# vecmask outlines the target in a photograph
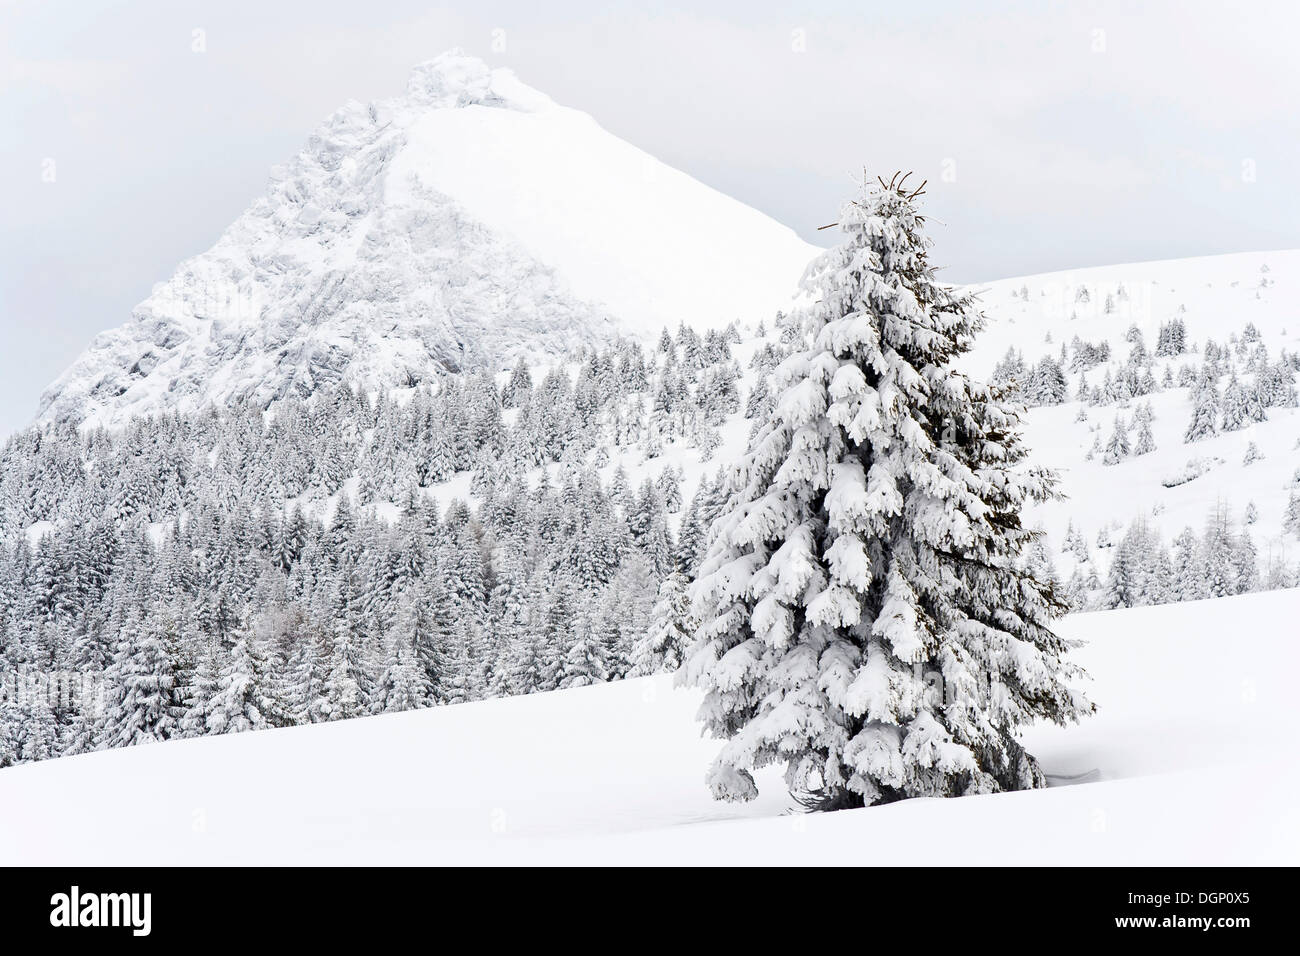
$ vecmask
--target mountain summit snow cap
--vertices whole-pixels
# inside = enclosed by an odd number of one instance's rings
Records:
[[[510,69],[489,67],[484,61],[456,47],[433,59],[420,63],[413,68],[407,82],[406,99],[411,106],[435,108],[459,108],[478,105],[534,112],[555,106],[550,98],[520,82]]]
[[[407,81],[407,95],[413,101],[440,107],[459,107],[478,104],[493,98],[492,87],[493,72],[483,61],[456,48],[414,67]]]

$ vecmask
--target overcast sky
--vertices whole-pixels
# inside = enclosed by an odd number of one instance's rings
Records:
[[[1084,265],[1300,246],[1300,71],[1294,63],[1300,5],[1292,3],[874,2],[628,4],[611,13],[608,3],[465,2],[459,3],[256,0],[55,3],[0,0],[0,172],[4,186],[0,255],[0,436],[31,421],[39,393],[101,329],[117,325],[181,260],[206,249],[266,184],[268,169],[295,153],[315,125],[349,97],[364,101],[399,94],[411,65],[455,45],[505,67],[561,103],[585,110],[614,133],[817,240],[816,226],[832,220],[858,170],[912,169],[928,179],[938,258],[951,281],[975,281]]]

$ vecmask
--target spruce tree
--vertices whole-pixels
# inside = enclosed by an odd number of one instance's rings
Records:
[[[1133,448],[1133,455],[1138,458],[1155,450],[1155,446],[1150,417],[1142,417],[1138,431],[1138,436]]]
[[[329,646],[319,635],[309,635],[300,640],[291,659],[282,691],[282,695],[286,709],[295,723],[301,724],[322,722],[328,719],[328,712],[325,687],[329,672]]]
[[[598,628],[596,615],[583,612],[574,629],[574,638],[565,655],[560,671],[559,688],[566,689],[604,682],[608,679],[608,662],[607,649]]]
[[[210,734],[233,733],[261,729],[282,723],[279,707],[268,692],[264,661],[251,645],[247,637],[241,636],[228,651],[216,681],[215,692],[206,708],[206,732]]]
[[[373,684],[360,648],[358,637],[342,622],[336,622],[326,674],[322,688],[323,703],[321,709],[327,720],[351,719],[369,712],[371,708]]]
[[[1176,585],[1176,573],[1167,550],[1159,540],[1152,542],[1150,562],[1145,572],[1141,594],[1141,603],[1147,605],[1158,605],[1168,603],[1175,599],[1174,592]]]
[[[1284,534],[1293,534],[1300,539],[1300,499],[1294,486],[1289,492],[1287,504],[1284,511],[1282,528]]]
[[[207,718],[213,699],[217,692],[217,684],[221,660],[215,645],[209,642],[195,645],[196,661],[192,677],[184,691],[185,712],[180,721],[180,737],[197,737],[207,733]]]
[[[1222,401],[1222,429],[1227,432],[1241,429],[1248,423],[1247,398],[1247,391],[1233,372],[1225,389]]]
[[[1130,446],[1127,434],[1127,427],[1122,417],[1117,415],[1115,419],[1112,434],[1107,443],[1103,461],[1103,465],[1115,465],[1126,459],[1130,453]]]
[[[633,674],[648,675],[664,671],[675,671],[680,666],[685,648],[689,643],[695,624],[691,616],[688,578],[679,572],[673,572],[664,579],[658,591],[658,600],[653,609],[651,627],[638,639],[633,655]]]
[[[384,668],[376,684],[375,698],[371,705],[375,713],[390,713],[423,708],[430,704],[431,690],[428,679],[417,657],[412,638],[406,628],[390,633],[388,638]]]
[[[1133,523],[1114,550],[1108,575],[1105,606],[1110,608],[1133,607],[1148,603],[1144,598],[1147,587],[1146,578],[1152,563],[1152,544],[1149,533],[1144,521],[1138,520]]]
[[[1024,467],[1018,412],[1003,402],[1001,391],[970,380],[950,364],[969,348],[983,321],[971,300],[937,283],[913,195],[882,182],[843,207],[839,225],[845,240],[812,263],[806,276],[808,347],[781,365],[775,411],[746,454],[693,593],[701,623],[680,678],[706,692],[701,714],[708,731],[727,741],[707,777],[715,796],[738,801],[755,797],[754,771],[768,764],[785,764],[787,785],[810,806],[835,809],[920,796],[946,796],[1045,786],[1043,773],[1018,740],[1018,728],[1035,719],[1069,723],[1092,709],[1071,683],[1081,672],[1065,658],[1069,643],[1051,631],[1051,620],[1066,609],[1061,595],[1024,568],[1017,558],[1035,537],[1019,520],[1022,507],[1054,496],[1052,475]]]
[[[525,359],[521,356],[513,368],[510,376],[502,391],[501,404],[502,408],[515,408],[527,403],[531,396],[533,384],[531,374]]]
[[[1259,590],[1260,582],[1258,562],[1258,552],[1248,531],[1243,529],[1233,542],[1230,561],[1233,577],[1235,593],[1242,594]]]
[[[1191,443],[1208,437],[1212,437],[1218,433],[1219,397],[1213,372],[1208,366],[1202,371],[1193,396],[1193,415],[1184,437],[1185,443]]]
[[[1207,597],[1222,597],[1237,593],[1239,569],[1233,567],[1235,546],[1230,510],[1224,501],[1218,501],[1207,517],[1200,558],[1202,564]]]
[[[58,729],[55,715],[44,695],[39,693],[31,695],[21,722],[21,742],[18,749],[18,758],[26,763],[48,759],[58,756]]]
[[[100,749],[161,741],[180,734],[180,720],[185,711],[173,669],[175,638],[169,636],[166,624],[156,621],[142,621],[123,632],[116,655],[105,673],[106,693],[105,705],[96,726],[96,746]]]
[[[1202,599],[1208,595],[1208,587],[1204,567],[1200,561],[1201,543],[1192,527],[1187,527],[1174,541],[1174,563],[1177,570],[1173,591],[1174,599],[1181,601],[1190,601]]]

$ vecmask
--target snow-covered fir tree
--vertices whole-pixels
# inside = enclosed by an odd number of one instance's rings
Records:
[[[207,701],[204,711],[207,732],[214,734],[244,732],[278,725],[281,721],[280,711],[269,692],[266,682],[265,664],[251,647],[247,638],[242,637],[234,643],[217,677],[213,696]]]
[[[915,198],[898,185],[881,183],[843,207],[839,225],[845,240],[811,265],[804,289],[815,303],[806,318],[810,346],[781,365],[776,410],[747,453],[693,593],[701,624],[681,672],[683,681],[705,690],[702,717],[709,732],[727,741],[707,777],[715,796],[741,801],[755,796],[754,771],[771,763],[785,764],[787,785],[812,806],[834,809],[919,796],[955,795],[1044,786],[1045,778],[1016,735],[1029,720],[1073,721],[1091,709],[1071,683],[1079,671],[1065,659],[1069,644],[1051,631],[1051,620],[1065,608],[1060,594],[1025,570],[1017,557],[1035,535],[1020,525],[1020,508],[1053,494],[1050,476],[1025,468],[1015,413],[994,390],[965,378],[950,363],[968,349],[982,322],[972,302],[935,282]],[[942,691],[924,678],[926,670],[942,675]]]
[[[1027,404],[1037,406],[1059,405],[1066,401],[1068,393],[1068,386],[1060,364],[1050,356],[1044,356],[1031,373],[1024,395]]]
[[[677,670],[682,661],[685,649],[695,628],[695,622],[692,616],[688,577],[679,572],[672,572],[663,580],[658,593],[658,600],[653,609],[651,626],[637,642],[633,657],[633,673],[641,675]]]
[[[107,748],[162,741],[180,734],[179,722],[185,711],[182,691],[176,675],[177,654],[174,625],[155,619],[145,619],[123,630],[115,658],[105,672],[105,698],[95,733],[97,747]]]
[[[1218,425],[1220,400],[1213,372],[1207,367],[1202,373],[1197,383],[1193,397],[1193,415],[1184,436],[1185,443],[1192,443],[1218,434]]]
[[[1152,430],[1150,416],[1146,416],[1140,419],[1137,438],[1133,446],[1133,456],[1139,457],[1154,451],[1156,447]]]
[[[1300,498],[1294,486],[1289,492],[1288,500],[1284,511],[1282,527],[1284,533],[1294,535],[1300,539]]]
[[[1234,431],[1245,427],[1249,421],[1247,410],[1247,390],[1238,379],[1235,372],[1232,372],[1222,398],[1222,430],[1227,431]]]
[[[1115,419],[1111,435],[1106,444],[1104,457],[1102,461],[1104,465],[1113,465],[1118,464],[1128,458],[1130,453],[1130,445],[1127,432],[1127,427],[1122,417],[1117,415]]]

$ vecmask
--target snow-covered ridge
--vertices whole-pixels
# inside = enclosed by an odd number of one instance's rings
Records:
[[[43,395],[39,420],[78,420],[90,425],[119,425],[131,416],[251,397],[264,402],[340,380],[376,388],[407,387],[465,367],[507,368],[519,354],[551,356],[622,333],[653,334],[666,325],[721,326],[734,319],[758,319],[788,305],[803,267],[816,250],[784,227],[604,132],[588,115],[558,105],[505,71],[454,51],[415,67],[403,96],[368,104],[350,102],[326,120],[291,161],[273,170],[269,187],[208,251],[185,262],[136,309],[128,323],[103,334]]]
[[[1300,250],[1291,249],[1113,264],[1001,279],[968,285],[991,322],[977,340],[971,370],[985,375],[1010,346],[1024,351],[1027,358],[1054,351],[1076,335],[1087,341],[1110,341],[1121,359],[1128,349],[1125,336],[1134,325],[1154,347],[1159,325],[1181,315],[1187,324],[1188,340],[1202,345],[1207,337],[1225,340],[1247,322],[1254,322],[1270,347],[1285,346],[1294,352],[1300,345]]]

